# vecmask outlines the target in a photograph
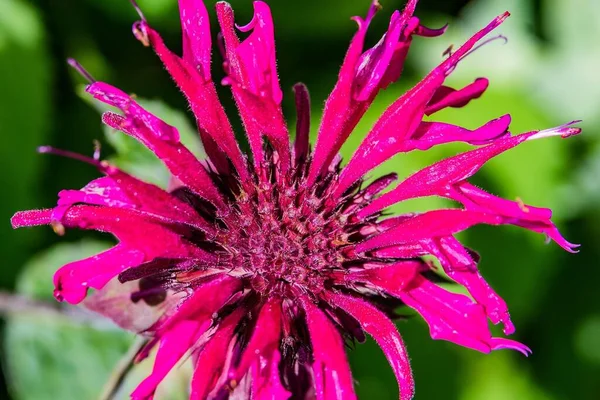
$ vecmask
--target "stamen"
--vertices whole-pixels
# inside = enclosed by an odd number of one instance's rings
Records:
[[[499,39],[503,40],[503,45],[507,44],[509,39],[501,34],[498,34],[500,35],[488,39],[479,44],[469,51],[462,56],[461,59],[462,60],[479,49],[488,44]]]
[[[130,0],[131,3],[133,7],[139,16],[141,20],[145,22],[146,20],[146,19],[140,8],[137,3],[136,0]]]
[[[567,138],[578,134],[581,132],[581,128],[571,126],[581,122],[581,120],[575,120],[560,126],[548,129],[542,130],[530,136],[525,140],[532,140],[554,136],[560,136],[563,138]]]
[[[73,68],[91,84],[91,83],[95,83],[96,81],[90,73],[78,62],[75,59],[71,58],[67,58],[67,63]]]
[[[70,151],[61,149],[58,149],[51,146],[41,146],[37,148],[38,153],[45,154],[51,154],[55,155],[69,158],[83,162],[102,169],[102,163],[96,157],[96,150],[94,153],[94,158],[88,157],[84,155]]]

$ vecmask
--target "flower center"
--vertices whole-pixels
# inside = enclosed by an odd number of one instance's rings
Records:
[[[278,190],[276,185],[271,186],[262,185],[254,195],[240,199],[240,208],[232,222],[228,224],[227,239],[230,245],[227,249],[231,255],[226,264],[231,266],[234,274],[247,278],[248,285],[254,290],[260,293],[278,294],[287,297],[301,292],[323,290],[325,282],[323,271],[340,268],[340,254],[335,242],[339,225],[334,217],[321,210],[323,201],[312,194],[293,188]]]

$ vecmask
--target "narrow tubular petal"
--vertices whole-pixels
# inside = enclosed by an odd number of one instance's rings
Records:
[[[311,114],[310,97],[307,87],[301,83],[297,83],[293,88],[295,95],[295,102],[297,114],[296,131],[296,137],[294,145],[294,153],[295,161],[297,165],[308,156],[309,148],[310,118]]]
[[[399,279],[390,278],[390,273],[383,267],[380,272],[386,272],[382,277],[378,276],[370,282],[388,293],[401,299],[405,304],[419,312],[428,324],[432,338],[438,340],[447,340],[466,347],[485,353],[501,348],[498,344],[498,340],[502,341],[507,339],[492,338],[488,325],[484,307],[474,302],[465,295],[452,293],[427,280],[423,276],[418,276],[407,285],[398,286],[394,283]],[[509,347],[527,354],[528,348],[518,342],[508,341],[515,347]]]
[[[241,289],[241,284],[239,280],[226,275],[220,275],[214,279],[196,288],[191,295],[187,296],[179,305],[177,309],[172,315],[168,315],[154,326],[152,330],[157,332],[159,335],[169,330],[180,322],[186,320],[200,320],[209,319],[237,292]]]
[[[161,337],[152,372],[148,377],[143,380],[131,394],[132,400],[144,400],[152,397],[157,387],[160,383],[180,360],[193,347],[200,337],[210,325],[209,321],[203,322],[189,320],[181,322],[174,326]]]
[[[190,400],[205,400],[210,392],[214,390],[218,382],[220,376],[225,367],[231,352],[229,348],[234,337],[235,329],[243,314],[242,310],[238,309],[224,319],[218,326],[217,330],[208,341],[200,350],[197,355],[195,368],[191,384]]]
[[[420,125],[428,105],[443,84],[446,77],[456,66],[463,56],[482,38],[501,23],[508,16],[507,12],[494,20],[483,29],[478,32],[446,60],[437,67],[412,89],[407,92],[391,105],[381,116],[341,173],[338,186],[333,195],[334,199],[339,197],[343,192],[366,173],[406,148],[405,142],[411,139]]]
[[[25,227],[29,227],[43,225],[49,225],[52,221],[52,209],[44,209],[42,210],[34,210],[22,211],[15,213],[11,219],[11,226],[15,229]]]
[[[198,213],[188,204],[155,185],[144,182],[106,163],[102,163],[99,169],[108,176],[93,181],[80,190],[64,190],[60,192],[57,206],[53,212],[53,220],[60,221],[65,212],[73,205],[77,203],[134,209],[157,219],[191,225],[197,227],[210,234],[214,233],[214,227],[200,217]]]
[[[77,304],[85,299],[89,287],[100,289],[113,278],[125,269],[139,264],[143,262],[145,258],[144,253],[134,248],[128,247],[124,245],[118,245],[109,250],[89,258],[73,262],[65,265],[58,270],[54,276],[54,296],[59,301],[66,301],[72,304]]]
[[[430,115],[438,111],[448,107],[458,108],[467,105],[471,100],[479,98],[485,91],[489,85],[488,79],[484,78],[477,78],[474,82],[459,90],[453,89],[446,86],[441,86],[434,94],[425,111],[425,115]]]
[[[134,27],[134,32],[146,45],[151,45],[165,67],[187,99],[196,119],[205,149],[211,159],[221,172],[228,172],[228,166],[221,152],[229,158],[242,180],[247,178],[248,174],[245,156],[241,152],[230,123],[218,98],[214,84],[210,79],[209,61],[210,49],[190,48],[193,44],[200,47],[210,42],[210,36],[203,33],[208,27],[208,20],[204,19],[205,12],[197,7],[204,7],[201,0],[181,0],[180,5],[181,14],[185,12],[187,16],[192,15],[183,32],[184,38],[184,60],[177,56],[167,48],[159,34],[155,31],[144,21],[138,22]],[[196,24],[207,25],[200,27]]]
[[[261,309],[253,329],[252,335],[244,350],[242,357],[238,364],[230,374],[229,379],[238,382],[248,371],[253,363],[261,357],[270,360],[273,352],[280,343],[281,325],[281,299],[275,298],[268,301]]]
[[[290,165],[289,135],[281,108],[282,93],[279,84],[276,67],[273,23],[269,7],[264,2],[254,1],[254,16],[250,23],[242,27],[238,27],[242,32],[251,32],[241,43],[235,32],[234,14],[229,4],[220,1],[216,6],[217,15],[222,31],[225,49],[225,71],[227,76],[223,82],[230,85],[249,139],[254,158],[254,162],[257,167],[263,164],[262,136],[266,136],[280,156],[282,170],[286,171]]]
[[[363,252],[393,245],[412,243],[432,238],[449,236],[464,230],[476,224],[484,224],[497,225],[503,222],[502,218],[493,214],[481,212],[457,209],[443,209],[426,212],[415,216],[383,232],[356,245],[356,251]]]
[[[385,355],[393,369],[400,389],[399,400],[411,400],[414,394],[414,384],[408,356],[402,339],[395,326],[389,318],[372,305],[362,300],[347,295],[337,294],[330,294],[328,297],[328,302],[333,305],[342,309],[360,322],[362,327],[377,343],[382,349]]]
[[[305,312],[313,351],[313,361],[312,368],[314,376],[316,400],[348,400],[356,399],[353,387],[353,382],[341,335],[329,319],[309,298],[301,297],[300,301]]]
[[[172,174],[198,195],[212,202],[218,208],[224,211],[225,205],[222,197],[206,170],[193,154],[179,141],[179,135],[176,129],[149,113],[141,107],[126,94],[118,89],[102,82],[98,82],[88,86],[87,91],[97,99],[109,105],[119,108],[126,115],[122,117],[115,114],[105,114],[102,120],[111,127],[122,131],[138,140],[150,149],[168,167]]]
[[[483,306],[488,317],[494,324],[503,323],[504,327],[503,331],[507,335],[514,333],[515,329],[510,317],[506,303],[490,286],[481,275],[477,268],[477,266],[470,253],[453,237],[445,237],[438,240],[431,240],[427,242],[425,246],[429,253],[435,256],[439,261],[447,275],[452,279],[466,288],[474,299]]]
[[[311,186],[329,165],[370,105],[379,91],[398,79],[411,41],[411,35],[419,23],[409,23],[416,7],[417,0],[409,0],[402,13],[395,12],[391,18],[388,30],[379,43],[372,48],[364,51],[365,38],[370,24],[380,6],[378,1],[373,1],[365,18],[355,17],[354,21],[358,23],[358,30],[350,44],[338,76],[338,80],[326,102],[320,127],[318,132],[314,155],[310,168],[307,185]]]
[[[252,400],[269,400],[288,399],[292,394],[284,388],[281,382],[279,370],[279,365],[281,358],[279,350],[275,349],[270,358],[260,358],[254,362],[251,372],[252,376],[251,391]]]
[[[491,143],[496,140],[508,135],[508,126],[510,125],[511,119],[509,115],[505,115],[501,117],[491,121],[476,129],[471,130],[450,124],[438,122],[422,122],[417,129],[411,139],[405,142],[406,148],[402,151],[421,150],[426,150],[436,145],[452,142],[465,142],[474,145],[482,145]]]
[[[211,37],[209,17],[205,6],[203,0],[179,0],[180,19],[182,26],[183,59],[201,73],[202,77],[206,80],[210,80],[211,75],[210,71],[212,42]]]
[[[193,256],[207,261],[214,260],[214,256],[207,253],[183,239],[180,235],[161,225],[150,222],[132,210],[116,209],[104,207],[79,205],[70,207],[59,223],[65,226],[109,232],[120,240],[120,244],[108,251],[87,259],[68,264],[59,269],[54,276],[55,290],[55,297],[60,300],[65,300],[71,303],[77,303],[84,300],[88,287],[100,289],[109,281],[125,269],[159,257],[182,256]]]
[[[484,147],[465,152],[438,162],[415,173],[400,183],[397,187],[375,200],[369,205],[359,212],[359,217],[365,217],[401,201],[413,198],[435,195],[443,195],[448,189],[450,185],[463,181],[472,176],[490,159],[514,147],[528,139],[535,132],[531,132],[498,140]]]

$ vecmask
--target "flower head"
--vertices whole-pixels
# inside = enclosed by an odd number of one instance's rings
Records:
[[[413,36],[439,36],[446,30],[425,28],[414,15],[416,0],[410,0],[402,12],[394,11],[382,40],[366,50],[365,35],[380,5],[374,0],[365,18],[355,17],[358,28],[342,65],[336,85],[327,100],[314,151],[309,146],[310,105],[308,91],[301,83],[294,87],[297,112],[296,138],[292,144],[281,107],[283,93],[278,82],[273,25],[268,5],[255,1],[253,19],[245,26],[236,25],[231,7],[222,1],[216,5],[226,77],[221,82],[231,88],[250,144],[251,162],[241,150],[217,95],[211,75],[211,39],[207,12],[201,0],[179,0],[183,33],[183,56],[172,53],[142,15],[132,29],[136,38],[154,50],[189,102],[208,158],[200,161],[180,142],[178,131],[141,107],[130,95],[104,82],[91,82],[86,91],[101,102],[120,109],[121,113],[105,112],[102,122],[141,141],[169,168],[175,183],[168,191],[140,180],[106,162],[46,147],[42,151],[68,155],[94,165],[104,175],[79,190],[62,190],[56,208],[19,212],[11,220],[15,227],[51,224],[58,232],[70,227],[113,233],[119,243],[104,253],[63,266],[54,277],[56,299],[73,303],[83,302],[90,287],[96,290],[88,304],[119,322],[152,338],[137,358],[145,358],[153,348],[158,348],[153,372],[131,393],[134,400],[151,398],[162,378],[189,353],[195,365],[190,398],[278,398],[355,399],[351,373],[346,358],[344,342],[374,337],[396,373],[402,400],[413,397],[413,381],[405,346],[392,320],[395,308],[402,305],[415,309],[428,323],[432,338],[447,340],[485,353],[505,347],[529,354],[525,344],[491,335],[487,321],[502,325],[507,336],[515,331],[505,302],[484,280],[477,268],[479,256],[456,240],[455,234],[477,224],[511,224],[544,234],[569,252],[577,247],[564,239],[550,219],[551,210],[499,198],[468,182],[489,159],[526,141],[551,136],[569,136],[580,132],[569,124],[557,128],[514,135],[509,134],[510,115],[501,116],[474,130],[423,119],[446,107],[463,107],[486,91],[488,80],[480,78],[460,90],[444,86],[445,79],[479,42],[510,14],[501,14],[451,54],[416,85],[389,106],[345,166],[337,153],[379,92],[398,79]],[[366,183],[365,174],[397,154],[455,141],[470,143],[474,149],[436,163],[417,172],[383,194],[398,178],[393,173]],[[407,199],[438,195],[458,202],[462,207],[384,217],[385,208]],[[111,307],[114,287],[127,292],[128,308],[144,304],[161,312],[149,321],[133,311],[124,316]],[[436,265],[423,256],[435,256],[445,275],[468,290],[470,297],[442,289]],[[235,30],[248,34],[240,40]]]

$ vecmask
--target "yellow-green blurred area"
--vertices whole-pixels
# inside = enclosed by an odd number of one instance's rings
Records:
[[[459,46],[468,36],[507,9],[513,14],[498,30],[509,42],[493,41],[463,60],[446,83],[457,88],[483,75],[492,81],[485,95],[464,108],[439,112],[434,118],[474,128],[507,112],[513,116],[513,133],[552,127],[578,118],[584,134],[567,140],[552,138],[526,143],[488,163],[473,181],[493,193],[555,210],[554,220],[568,240],[582,244],[579,254],[568,254],[539,235],[512,227],[475,227],[460,237],[482,255],[480,268],[487,279],[509,305],[517,330],[514,338],[527,344],[534,352],[529,358],[506,350],[484,355],[449,343],[430,340],[426,324],[413,314],[398,323],[411,357],[416,383],[416,399],[505,400],[600,400],[600,136],[600,2],[596,0],[421,0],[416,13],[427,26],[438,27],[449,22],[448,33],[437,39],[415,38],[402,80],[383,92],[342,150],[346,160],[384,108],[444,58],[442,54],[449,45]],[[57,192],[64,188],[79,188],[98,175],[96,169],[73,160],[35,154],[36,146],[46,144],[90,155],[96,138],[103,144],[103,155],[150,180],[164,183],[165,173],[148,153],[114,133],[107,136],[101,126],[97,110],[79,96],[82,79],[65,65],[66,57],[75,57],[95,76],[149,101],[155,111],[185,132],[188,143],[195,140],[188,107],[156,57],[133,38],[130,27],[137,17],[128,0],[0,0],[0,178],[1,286],[0,307],[4,313],[0,399],[97,399],[115,366],[133,341],[132,335],[120,332],[112,325],[77,308],[56,308],[52,298],[52,271],[65,262],[96,253],[110,243],[111,237],[71,231],[59,239],[49,227],[12,231],[8,220],[16,210],[54,206]],[[370,0],[274,0],[270,2],[275,21],[278,65],[285,97],[283,110],[292,123],[295,117],[291,87],[297,80],[308,84],[312,97],[314,132],[323,102],[332,87],[355,25],[348,17],[365,13]],[[396,399],[397,385],[381,351],[370,341],[349,352],[360,399]],[[150,23],[159,30],[172,48],[180,50],[179,27],[176,0],[138,0]],[[435,161],[465,149],[467,145],[450,145],[399,156],[384,165],[379,172],[395,170],[403,177]],[[181,365],[161,388],[158,397],[170,399],[186,398],[188,367]],[[398,0],[379,0],[384,7],[369,33],[369,43],[374,44],[385,30],[391,11],[404,5]],[[449,204],[436,198],[400,204],[395,210],[421,211]],[[121,399],[149,371],[149,364],[136,367],[117,396]],[[232,0],[239,23],[250,20],[252,12],[250,0]],[[244,135],[226,87],[220,91],[241,139]],[[222,76],[218,54],[213,64],[216,81]],[[33,299],[42,303],[39,309],[23,304]]]

